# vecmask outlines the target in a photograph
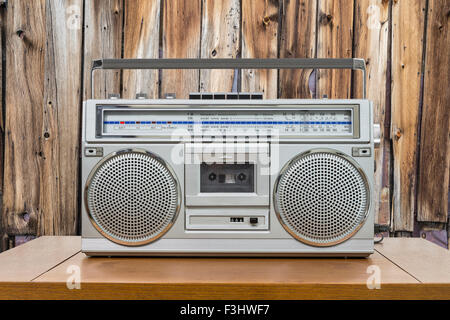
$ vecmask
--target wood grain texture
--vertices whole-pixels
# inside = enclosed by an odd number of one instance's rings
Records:
[[[201,58],[234,58],[238,57],[240,48],[240,0],[226,0],[222,1],[206,0],[202,0],[202,20],[201,43]],[[234,70],[210,70],[202,69],[200,72],[200,91],[205,92],[231,92],[236,79]]]
[[[3,75],[3,59],[5,52],[4,44],[3,39],[3,33],[6,26],[5,19],[6,21],[6,14],[4,4],[2,5],[0,0],[0,57],[1,61],[0,66],[0,123],[0,207],[1,205],[1,196],[3,193],[3,171],[4,167],[3,164],[4,156],[3,158],[4,150],[4,122],[3,99],[4,78]],[[0,238],[3,234],[2,227],[2,219],[0,219]],[[1,243],[0,245],[0,253],[1,251]]]
[[[44,98],[42,103],[43,111],[43,123],[41,144],[40,197],[38,229],[37,235],[73,235],[77,233],[78,219],[78,174],[81,100],[82,30],[82,16],[83,0],[46,0],[46,26],[47,38],[46,45]]]
[[[375,152],[376,164],[374,197],[378,223],[391,223],[391,228],[399,234],[410,235],[416,221],[440,223],[439,228],[448,228],[448,196],[450,164],[449,109],[449,60],[448,49],[449,1],[427,0],[414,1],[398,0],[322,0],[314,1],[292,0],[274,1],[229,0],[221,1],[205,0],[183,1],[135,0],[131,1],[115,0],[88,1],[80,0],[43,0],[31,1],[9,0],[7,9],[0,9],[2,23],[9,21],[0,37],[4,36],[6,61],[6,76],[3,80],[6,105],[0,109],[0,136],[4,130],[4,145],[0,138],[0,193],[3,182],[2,222],[10,235],[37,234],[72,234],[76,232],[78,199],[78,145],[80,117],[77,103],[90,97],[90,70],[93,59],[129,57],[219,58],[314,57],[361,57],[367,60],[368,99],[374,101],[375,121],[384,126],[381,148]],[[96,71],[96,98],[106,98],[109,93],[121,93],[123,97],[133,98],[136,92],[145,92],[151,99],[174,91],[181,99],[192,91],[231,91],[233,87],[245,91],[263,91],[266,98],[310,98],[308,82],[310,71],[243,70],[239,75],[231,70],[172,70],[162,71]],[[361,74],[355,71],[352,85],[350,71],[322,71],[318,75],[317,97],[326,94],[331,98],[361,97]],[[80,8],[77,20],[84,17],[84,29],[70,29],[66,25],[75,14],[76,8]],[[387,16],[392,3],[392,18]],[[387,34],[392,26],[392,38]],[[84,49],[80,38],[84,34]]]
[[[406,271],[417,279],[422,283],[435,284],[442,283],[450,284],[450,251],[443,248],[427,240],[419,238],[402,239],[398,238],[385,238],[383,242],[375,247],[376,251],[384,256]]]
[[[393,299],[419,297],[444,299],[449,296],[449,286],[444,286],[450,279],[446,273],[438,273],[442,278],[441,284],[432,286],[422,286],[409,272],[409,268],[402,269],[376,252],[367,259],[319,259],[273,258],[269,259],[253,258],[150,258],[146,259],[134,258],[89,258],[80,253],[35,280],[48,288],[53,288],[66,298],[77,298],[93,296],[95,291],[100,298],[115,298],[124,297],[128,294],[138,299],[178,299],[182,298],[199,299],[223,298],[236,299],[316,299],[320,298],[341,299],[347,298],[356,299],[367,298],[371,299],[382,298]],[[411,242],[407,239],[394,239],[390,249],[391,242],[387,242],[381,247],[389,249],[396,260],[411,261],[410,253],[404,253],[401,247],[417,249],[416,257],[423,255],[419,251],[434,245],[423,240]],[[81,289],[71,293],[65,288],[66,270],[69,265],[78,265],[81,271]],[[368,276],[367,268],[372,265],[379,266],[381,273],[381,290],[368,290],[366,284]],[[432,254],[433,259],[446,259],[448,252],[435,246],[428,251],[439,249]],[[444,270],[446,265],[436,266],[430,266],[428,270]]]
[[[315,58],[316,52],[316,23],[317,1],[289,0],[284,0],[282,6],[280,44],[280,58]],[[313,96],[310,90],[309,85],[310,76],[313,70],[279,70],[279,98],[312,98]]]
[[[262,1],[242,0],[242,58],[277,58],[278,54],[277,49],[278,41],[279,9],[279,5],[277,1],[267,0]],[[277,70],[242,70],[241,75],[241,87],[243,92],[260,92],[264,93],[264,99],[270,99],[277,98],[277,88],[278,84]]]
[[[368,277],[367,268],[371,265],[378,265],[383,273],[382,283],[417,283],[415,279],[385,259],[380,254],[375,253],[366,259],[344,259],[336,258],[332,259],[288,258],[168,258],[131,258],[119,257],[105,258],[99,257],[91,258],[82,253],[80,253],[35,280],[41,282],[60,282],[66,279],[66,270],[69,265],[78,265],[82,271],[81,278],[81,283],[141,283],[154,284],[158,283],[175,284],[260,284],[271,285],[281,283],[300,284],[365,284]]]
[[[180,0],[163,0],[163,37],[162,41],[163,45],[163,58],[199,58],[200,53],[201,19],[201,0],[184,1]],[[161,93],[163,98],[168,93],[175,93],[177,98],[187,98],[190,92],[199,92],[199,70],[163,70],[161,82]]]
[[[32,234],[36,233],[39,209],[40,187],[40,147],[42,124],[42,109],[44,80],[45,26],[45,0],[29,1],[23,1],[13,0],[8,2],[6,37],[6,87],[5,158],[3,206],[3,220],[7,234]]]
[[[449,135],[450,107],[450,56],[448,52],[450,48],[450,1],[445,1],[429,0],[425,67],[422,118],[421,125],[421,133],[417,217],[417,221],[447,222],[448,216],[448,198],[450,163],[450,139]]]
[[[391,136],[393,147],[393,199],[391,219],[393,220],[393,229],[397,231],[413,231],[414,219],[416,184],[418,116],[419,112],[421,71],[422,64],[423,38],[426,0],[416,1],[410,1],[400,0],[393,3],[392,14],[392,48],[391,121]]]
[[[354,0],[320,0],[318,12],[318,27],[317,58],[352,58],[353,25],[353,14]],[[342,99],[351,97],[351,71],[345,70],[318,70],[317,97],[321,98],[325,94],[329,98],[335,98]]]
[[[251,258],[100,258],[89,258],[80,252],[80,237],[42,237],[0,255],[0,299],[224,299],[450,299],[450,276],[447,269],[449,252],[422,239],[385,239],[382,245],[377,245],[375,253],[366,259]],[[79,266],[81,273],[81,290],[69,290],[66,284],[69,266]],[[381,273],[381,290],[368,290],[366,283],[370,274],[366,269],[372,265],[379,266]]]
[[[410,297],[416,294],[425,298],[429,294],[439,297],[443,290],[436,293],[432,290],[420,293],[411,285],[418,285],[418,281],[377,253],[366,259],[284,259],[207,258],[89,258],[80,253],[35,280],[37,282],[56,296],[72,299],[95,297],[99,299],[110,299],[131,296],[137,299],[288,299],[354,299],[369,298],[373,299]],[[81,271],[81,290],[65,290],[66,269],[70,265],[79,266]],[[371,265],[379,265],[382,275],[382,290],[368,290],[366,285],[367,269]]]
[[[389,130],[385,135],[386,120],[386,99],[387,71],[389,32],[390,25],[389,18],[389,1],[375,0],[364,0],[360,1],[356,1],[354,31],[355,35],[354,40],[354,57],[360,57],[366,59],[366,65],[367,73],[366,77],[367,85],[366,93],[369,100],[373,101],[374,113],[374,123],[380,124],[381,130],[381,140],[380,147],[375,152],[376,172],[375,170],[373,200],[377,223],[384,224],[389,224],[390,220],[389,172],[390,168],[389,159],[386,159],[385,154],[390,150],[390,139]],[[355,71],[353,82],[353,97],[362,97],[363,89],[363,84],[362,73]]]
[[[91,79],[90,72],[93,59],[110,58],[121,58],[122,43],[123,13],[123,0],[103,0],[101,1],[85,1],[85,12],[84,33],[85,37],[84,54],[84,68],[83,75],[84,79],[83,94],[83,100],[87,99],[91,97]],[[110,71],[97,71],[94,77],[95,86],[95,94],[94,98],[107,98],[109,93],[120,93],[120,87],[121,71],[116,70]]]
[[[172,284],[158,283],[154,284],[102,283],[92,283],[82,284],[80,290],[68,290],[65,283],[48,283],[42,282],[20,283],[12,283],[0,283],[0,299],[17,299],[52,300],[56,299],[77,300],[81,299],[98,300],[223,300],[354,300],[446,300],[450,298],[448,284],[389,284],[383,285],[381,290],[368,290],[366,284],[298,284],[280,283],[272,285],[258,284]]]
[[[3,76],[3,72],[6,71],[3,67],[3,63],[5,56],[5,52],[6,50],[4,40],[4,33],[6,26],[6,12],[5,7],[3,2],[0,6],[0,57],[1,61],[0,66],[0,252],[5,251],[7,247],[7,241],[8,237],[5,232],[5,226],[3,226],[2,210],[3,184],[4,158],[4,135],[5,131],[4,120],[4,108],[3,97],[4,99],[3,91],[5,88],[5,79]]]
[[[0,283],[9,282],[29,282],[80,251],[81,241],[81,237],[67,237],[43,236],[24,244],[11,249],[0,254]]]
[[[160,0],[137,0],[135,1],[125,1],[124,45],[124,58],[158,58],[159,54],[160,15]],[[154,99],[158,98],[159,88],[159,83],[158,70],[123,70],[123,87],[122,98],[134,99],[137,93],[146,93],[149,99]]]

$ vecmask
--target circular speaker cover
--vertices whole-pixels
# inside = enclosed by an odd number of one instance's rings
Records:
[[[275,211],[283,227],[296,239],[313,246],[331,246],[342,242],[351,237],[363,224],[367,215],[370,201],[369,197],[370,193],[367,181],[363,173],[353,160],[338,152],[326,149],[308,151],[296,157],[287,164],[281,171],[275,185],[274,196]]]
[[[105,157],[92,171],[87,181],[85,193],[85,201],[90,219],[96,229],[107,238],[114,242],[125,245],[142,245],[154,241],[168,231],[176,218],[180,205],[180,195],[179,186],[173,172],[163,160],[154,155],[143,150],[124,150]]]

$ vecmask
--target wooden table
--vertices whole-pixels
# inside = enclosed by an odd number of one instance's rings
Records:
[[[450,255],[449,251],[423,239],[415,238],[386,238],[382,244],[376,245],[376,252],[367,259],[287,258],[97,258],[89,258],[80,252],[81,237],[41,237],[30,242],[0,254],[0,299],[277,299],[450,299]],[[378,266],[380,273],[381,289],[367,289],[367,280],[372,274],[366,272],[370,266]],[[81,289],[68,289],[67,282],[71,275],[76,278],[77,270],[80,271]]]

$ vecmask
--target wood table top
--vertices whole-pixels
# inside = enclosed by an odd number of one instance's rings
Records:
[[[81,237],[41,237],[30,242],[0,254],[0,299],[231,299],[404,299],[450,299],[450,252],[426,240],[417,238],[385,238],[382,244],[376,245],[374,254],[367,258],[230,258],[111,257],[88,257],[80,252]],[[368,289],[367,281],[379,274],[380,288]],[[69,289],[67,284],[78,276],[80,280],[80,289]]]

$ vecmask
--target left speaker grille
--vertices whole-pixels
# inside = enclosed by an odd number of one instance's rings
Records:
[[[178,184],[172,172],[163,161],[151,154],[146,152],[127,151],[118,153],[105,159],[95,168],[91,174],[86,187],[86,202],[91,220],[96,228],[106,237],[115,242],[126,245],[141,245],[157,239],[169,229],[177,214],[179,207],[179,199]]]

